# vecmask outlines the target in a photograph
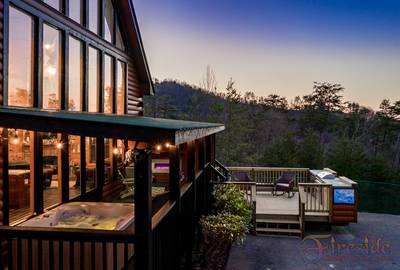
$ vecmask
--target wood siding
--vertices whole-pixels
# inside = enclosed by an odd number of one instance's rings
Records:
[[[127,113],[131,115],[135,115],[142,116],[143,114],[143,91],[140,86],[140,82],[139,82],[136,69],[133,63],[131,61],[128,65],[127,86]]]

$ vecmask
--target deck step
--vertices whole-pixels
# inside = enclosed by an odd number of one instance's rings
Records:
[[[270,223],[281,224],[300,224],[299,220],[295,220],[279,219],[256,219],[256,222],[259,223],[265,223],[272,224]]]
[[[301,230],[299,229],[292,229],[274,228],[257,228],[257,232],[272,233],[292,234],[301,234]]]

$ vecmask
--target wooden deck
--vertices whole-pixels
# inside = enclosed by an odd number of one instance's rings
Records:
[[[297,191],[292,198],[288,198],[286,194],[281,196],[272,196],[272,192],[257,192],[256,201],[256,214],[273,215],[299,215],[299,195]]]

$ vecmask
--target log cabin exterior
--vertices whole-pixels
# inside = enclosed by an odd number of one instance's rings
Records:
[[[215,158],[215,133],[223,131],[224,125],[143,117],[143,96],[155,94],[133,6],[132,0],[0,0],[0,187],[0,269],[177,269],[183,258],[189,263],[195,235],[196,220],[208,210],[210,188],[208,182],[211,176],[208,166]],[[116,231],[69,229],[22,226],[28,222],[70,202],[113,202],[127,186],[123,179],[134,177],[134,203],[134,223],[124,230]],[[128,150],[134,150],[135,159],[133,172],[124,167],[124,157]],[[167,164],[168,173],[155,171],[153,159]],[[163,189],[159,194],[154,194],[154,188]]]

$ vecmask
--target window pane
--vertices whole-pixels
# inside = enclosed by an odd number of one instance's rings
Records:
[[[9,207],[10,211],[9,216],[11,225],[18,221],[29,216],[33,213],[33,206],[30,205],[30,189],[33,182],[33,174],[30,173],[33,171],[32,157],[33,153],[32,137],[33,133],[26,130],[22,130],[8,129],[8,155],[9,163],[8,167],[9,181]]]
[[[125,63],[121,62],[122,61],[117,61],[117,109],[117,114],[124,114],[125,112],[125,67]]]
[[[68,110],[73,111],[82,111],[82,101],[81,103],[83,85],[82,84],[82,67],[81,63],[82,55],[82,46],[81,42],[74,38],[69,37],[69,83],[68,101]]]
[[[43,34],[43,109],[60,109],[60,39],[61,39],[59,31],[47,25],[44,25]]]
[[[61,10],[60,8],[61,4],[60,6],[60,0],[44,0],[44,2],[55,9],[59,11]]]
[[[33,105],[32,98],[32,66],[33,61],[32,48],[33,45],[32,40],[32,35],[33,21],[31,17],[20,11],[10,6],[9,17],[9,26],[12,31],[9,31],[9,78],[8,101],[8,105],[17,106],[29,107]]]
[[[89,191],[95,189],[97,184],[96,169],[96,142],[96,138],[88,137],[86,139],[85,145],[86,151],[86,175],[87,179],[86,186],[87,191]]]
[[[122,37],[119,26],[117,23],[116,30],[116,46],[122,50],[125,50],[125,48]]]
[[[90,30],[95,33],[98,34],[99,26],[99,1],[97,0],[90,0],[89,3],[89,30]]]
[[[113,143],[112,139],[104,139],[104,165],[105,169],[104,176],[105,181],[104,182],[106,183],[111,181],[113,177]]]
[[[64,146],[61,139],[61,135],[56,133],[42,133],[43,149],[43,181],[44,207],[45,209],[55,205],[61,203],[61,195],[60,197],[61,189],[61,169],[60,165],[61,151]]]
[[[75,21],[81,24],[82,22],[82,0],[69,0],[69,17]],[[89,0],[91,1],[93,0]]]
[[[112,39],[114,31],[114,10],[112,5],[111,0],[106,0],[105,3],[105,7],[104,26],[104,37],[106,41],[112,42]]]
[[[112,64],[112,59],[109,55],[105,55],[104,60],[104,112],[107,113],[113,113],[113,94],[112,75],[112,69],[113,71]]]
[[[99,51],[96,49],[89,47],[89,61],[88,66],[89,64],[88,83],[88,106],[89,112],[99,112],[99,76],[98,72],[99,58]]]
[[[81,170],[81,159],[80,152],[81,154],[80,141],[80,137],[78,136],[70,136],[72,135],[68,136],[69,158],[69,198],[71,199],[76,197],[80,195],[80,190],[81,184],[80,186],[81,180],[80,182]]]

